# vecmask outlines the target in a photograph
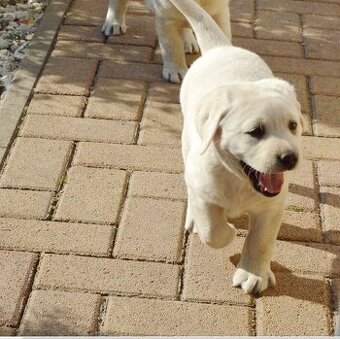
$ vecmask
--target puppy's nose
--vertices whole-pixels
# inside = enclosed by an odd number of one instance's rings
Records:
[[[298,158],[297,154],[292,152],[293,153],[281,154],[283,155],[278,155],[278,160],[283,167],[287,170],[291,170],[292,169],[296,166],[298,159]]]

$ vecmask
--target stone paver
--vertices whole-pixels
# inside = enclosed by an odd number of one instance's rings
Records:
[[[137,259],[160,260],[171,262],[179,262],[181,259],[182,246],[184,233],[183,228],[185,213],[185,204],[179,201],[159,200],[147,198],[130,198],[126,200],[121,222],[118,229],[117,237],[114,249],[114,255],[124,258]]]
[[[182,123],[181,120],[182,112],[179,104],[153,102],[147,101],[144,111],[143,120],[142,118],[138,143],[138,144],[145,145],[157,145],[162,144],[180,146],[181,140]]]
[[[37,259],[37,255],[31,253],[15,252],[0,251],[0,268],[1,272],[0,279],[0,325],[13,326],[13,327],[18,325],[24,305],[24,300],[28,295],[29,285]]]
[[[278,76],[295,85],[304,120],[302,147],[303,158],[298,169],[291,172],[288,198],[271,265],[276,276],[277,286],[255,299],[232,287],[232,277],[239,260],[248,230],[248,216],[236,219],[237,236],[233,243],[218,251],[201,244],[197,235],[187,235],[183,227],[187,202],[181,147],[182,114],[179,103],[180,85],[167,83],[162,78],[162,62],[153,17],[142,0],[130,0],[127,12],[127,34],[105,38],[100,32],[106,15],[107,1],[88,0],[52,1],[50,14],[58,12],[58,21],[52,18],[53,26],[61,28],[56,32],[42,25],[44,37],[32,42],[38,46],[38,62],[29,65],[29,73],[21,72],[6,103],[0,130],[0,191],[0,335],[228,335],[333,336],[336,323],[340,323],[339,307],[340,275],[340,178],[340,123],[338,111],[340,94],[340,59],[339,55],[340,0],[231,0],[231,22],[234,44],[260,54]],[[40,57],[50,43],[49,55],[44,64]],[[188,65],[198,58],[197,54],[186,56]],[[42,74],[36,79],[30,74]]]
[[[0,217],[30,218],[38,219],[42,219],[46,218],[48,214],[49,208],[52,198],[52,192],[43,192],[24,190],[0,189]]]
[[[129,182],[129,188],[128,195],[141,197],[145,197],[166,198],[176,200],[186,200],[186,188],[183,176],[180,174],[163,173],[153,172],[148,172],[134,171]]]
[[[55,117],[40,115],[29,115],[25,121],[19,135],[23,137],[44,138],[57,140],[82,141],[116,143],[123,143],[129,144],[133,142],[137,126],[136,123],[132,122],[112,121],[96,119],[88,119],[68,117]]]
[[[93,81],[97,67],[97,61],[90,59],[52,58],[48,63],[35,89],[36,92],[41,93],[60,94],[83,95],[88,95],[90,87]]]
[[[241,335],[245,336],[251,334],[250,313],[249,309],[244,307],[190,303],[185,303],[177,301],[166,301],[131,298],[110,297],[103,330],[104,334],[115,335],[125,335],[129,334],[134,336],[153,335],[179,336],[186,335],[196,336],[227,335],[234,336]]]
[[[60,182],[62,174],[68,160],[71,150],[71,143],[64,141],[49,140],[25,138],[18,138],[4,171],[1,177],[0,182],[0,187],[22,188],[46,190],[56,190]]]
[[[71,253],[101,256],[108,256],[111,244],[113,231],[111,226],[63,223],[32,220],[6,219],[0,219],[0,248],[10,250],[49,252],[60,253]]]
[[[93,94],[92,92],[85,112],[85,117],[100,118],[107,119],[138,120],[142,114],[143,106],[143,99],[145,95],[146,85],[142,82],[111,79],[99,79],[95,84]]]
[[[75,293],[70,293],[55,291],[41,291],[37,290],[32,292],[19,332],[20,335],[27,336],[33,336],[37,335],[41,336],[80,335],[94,335],[97,327],[97,319],[99,314],[100,304],[100,296],[98,295]]]
[[[182,171],[182,158],[180,149],[174,149],[166,147],[150,146],[119,145],[115,145],[92,143],[80,143],[78,147],[75,162],[78,165],[107,166],[112,166],[118,168],[125,168],[137,170],[159,171],[180,172]]]
[[[75,96],[44,94],[35,94],[32,99],[29,106],[27,113],[30,114],[53,115],[60,116],[69,116],[74,117],[81,116],[85,108],[86,98],[81,96]]]
[[[174,299],[178,293],[179,266],[161,263],[157,263],[136,261],[86,257],[76,256],[50,255],[45,255],[41,262],[39,273],[35,281],[36,288],[65,288],[73,290],[78,290],[90,292],[115,293],[146,296],[163,297]]]
[[[68,174],[67,181],[59,202],[55,217],[57,220],[90,222],[91,223],[116,223],[126,181],[126,175],[125,171],[114,170],[110,169],[99,169],[79,167],[73,167]]]

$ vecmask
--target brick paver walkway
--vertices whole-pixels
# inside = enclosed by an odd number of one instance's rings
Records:
[[[336,289],[340,287],[340,174],[340,1],[248,0],[232,0],[233,43],[261,54],[279,76],[295,84],[307,123],[303,140],[305,159],[300,169],[293,175],[288,204],[272,264],[278,283],[275,290],[268,290],[262,298],[254,299],[231,287],[231,280],[246,233],[245,220],[238,220],[238,236],[231,246],[216,251],[202,245],[196,236],[185,234],[183,229],[186,201],[180,146],[181,114],[178,99],[179,86],[166,83],[161,78],[161,59],[157,49],[152,17],[140,1],[131,1],[128,17],[129,34],[104,41],[99,31],[106,12],[106,1],[74,0],[60,30],[55,47],[37,84],[31,101],[1,172],[0,185],[0,333],[30,335],[85,334],[161,335],[333,335],[337,304]]]

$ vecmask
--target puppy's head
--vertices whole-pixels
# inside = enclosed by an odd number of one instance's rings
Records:
[[[246,83],[235,83],[220,87],[209,93],[202,99],[200,110],[196,117],[196,127],[203,143],[202,153],[204,153],[213,140],[216,149],[220,156],[235,170],[242,171],[250,180],[255,190],[267,197],[273,197],[280,193],[284,182],[283,172],[295,168],[300,158],[300,143],[303,121],[294,88],[288,83],[276,78]],[[228,163],[233,157],[233,164]]]

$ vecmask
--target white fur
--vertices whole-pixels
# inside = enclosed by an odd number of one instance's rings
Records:
[[[223,247],[232,241],[236,233],[234,227],[227,222],[227,218],[235,218],[247,213],[250,219],[249,232],[244,245],[240,262],[233,278],[233,286],[240,286],[246,293],[258,293],[275,284],[275,278],[270,268],[270,263],[274,244],[281,222],[289,183],[286,177],[282,192],[274,197],[266,197],[256,191],[240,165],[240,159],[262,173],[276,173],[281,171],[277,157],[293,151],[300,157],[300,137],[302,132],[300,106],[297,101],[294,88],[286,82],[274,77],[270,69],[259,56],[249,51],[232,46],[223,33],[210,17],[192,0],[169,0],[185,15],[192,26],[203,54],[191,67],[184,78],[181,90],[181,103],[184,116],[184,126],[182,136],[183,154],[185,166],[185,178],[188,190],[188,208],[186,222],[186,230],[197,232],[203,242],[215,248]],[[266,126],[266,137],[259,140],[247,133],[256,126],[259,120]],[[294,134],[288,127],[290,120],[299,124]]]
[[[187,71],[187,67],[185,57],[185,53],[198,53],[199,47],[191,29],[183,15],[173,6],[169,0],[145,0],[146,4],[155,15],[155,20],[156,28],[163,61],[163,78],[171,82],[179,83]],[[118,35],[126,32],[126,25],[125,18],[128,0],[110,0],[106,19],[102,28],[102,32],[107,36],[112,35]],[[216,21],[226,35],[231,39],[228,0],[196,0]]]

